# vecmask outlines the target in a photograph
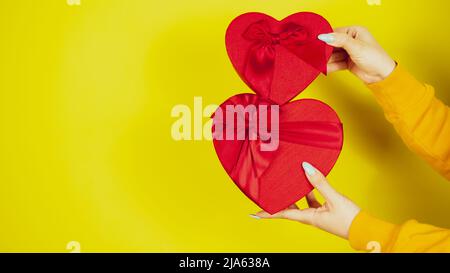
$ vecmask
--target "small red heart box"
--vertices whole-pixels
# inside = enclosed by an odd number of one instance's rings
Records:
[[[331,26],[322,16],[308,12],[301,12],[289,16],[281,21],[275,19],[267,15],[259,13],[247,13],[239,16],[232,21],[226,32],[226,46],[229,57],[235,69],[243,80],[255,92],[262,97],[281,105],[291,100],[312,83],[321,72],[326,74],[327,63],[333,51],[332,47],[317,39],[318,34],[329,33],[333,31]]]
[[[261,13],[249,13],[238,16],[229,26],[226,35],[226,45],[229,57],[235,69],[243,80],[256,94],[242,94],[231,97],[221,105],[213,116],[213,141],[216,152],[222,165],[228,174],[244,194],[264,210],[272,214],[281,211],[307,195],[313,189],[301,168],[302,162],[310,162],[326,175],[331,171],[341,151],[343,143],[343,133],[341,121],[333,109],[324,103],[316,100],[306,99],[288,102],[301,92],[315,80],[320,73],[326,73],[326,66],[333,49],[316,38],[319,34],[333,32],[330,24],[322,17],[313,13],[301,12],[292,15],[280,21]],[[268,129],[277,130],[277,148],[273,150],[264,150],[260,148],[269,142],[258,133],[252,137],[248,125],[252,115],[257,119],[269,115],[267,110],[272,106],[277,106],[277,126],[268,125]],[[253,105],[255,110],[233,115],[231,121],[225,118],[230,109],[246,108]],[[240,122],[247,124],[243,131],[245,139],[240,139],[236,137],[240,129],[234,127]],[[235,137],[230,139],[226,136],[225,128],[233,128]]]

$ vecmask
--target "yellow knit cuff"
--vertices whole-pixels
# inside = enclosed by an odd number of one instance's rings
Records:
[[[420,82],[416,79],[405,69],[401,65],[397,65],[392,74],[385,79],[379,82],[367,85],[373,92],[377,100],[388,114],[391,112],[400,112],[406,109],[413,107],[417,102],[422,100],[429,90],[426,89],[424,84]]]
[[[403,80],[408,74],[408,72],[400,65],[398,63],[396,67],[393,71],[388,77],[381,81],[376,83],[368,84],[367,85],[372,91],[376,92],[381,91],[387,88],[388,87],[394,86],[399,84],[403,84]]]
[[[383,253],[389,251],[389,243],[395,238],[396,234],[397,226],[393,224],[385,222],[374,217],[363,211],[361,211],[354,219],[350,228],[349,235],[349,241],[351,246],[355,249],[364,251],[368,250],[368,244],[372,242],[375,244],[379,244]]]

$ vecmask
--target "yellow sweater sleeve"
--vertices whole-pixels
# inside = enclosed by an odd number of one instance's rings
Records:
[[[349,236],[350,245],[355,249],[364,251],[369,250],[368,244],[372,242],[372,246],[379,244],[380,250],[382,252],[413,253],[425,253],[429,252],[434,253],[450,252],[450,230],[439,228],[429,225],[421,224],[414,220],[408,221],[401,225],[396,225],[382,221],[374,217],[363,211],[358,214],[350,227]]]
[[[393,124],[395,129],[410,149],[423,158],[441,174],[450,180],[450,109],[435,97],[433,87],[419,82],[399,65],[388,78],[381,82],[368,86],[374,93],[378,102],[382,107],[389,122]],[[368,250],[368,243],[372,242],[376,245],[379,244],[382,252],[450,252],[450,230],[434,227],[411,220],[401,225],[395,225],[375,218],[365,212],[361,212],[354,220],[349,231],[349,240],[352,247],[358,250]]]
[[[381,82],[369,85],[369,87],[373,92],[378,102],[384,110],[387,120],[392,123],[394,127],[407,146],[414,152],[427,161],[431,166],[445,177],[450,180],[450,109],[435,97],[433,87],[419,82],[402,67],[398,66],[388,78]]]

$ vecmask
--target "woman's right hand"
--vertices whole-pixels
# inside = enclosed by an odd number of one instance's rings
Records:
[[[350,26],[352,27],[336,28],[334,33],[324,34],[319,35],[318,39],[323,41],[328,44],[335,47],[335,49],[328,64],[328,72],[333,72],[347,69],[367,84],[375,83],[381,81],[386,78],[392,73],[396,66],[395,62],[384,50],[366,28],[358,26]]]

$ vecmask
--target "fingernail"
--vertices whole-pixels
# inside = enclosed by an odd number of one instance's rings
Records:
[[[318,39],[326,43],[333,43],[335,40],[335,36],[332,34],[320,34],[318,37]]]
[[[254,219],[259,220],[262,218],[254,214],[253,214],[248,215]]]
[[[308,162],[304,162],[303,161],[302,166],[307,175],[312,176],[316,173],[316,169],[309,163]]]

